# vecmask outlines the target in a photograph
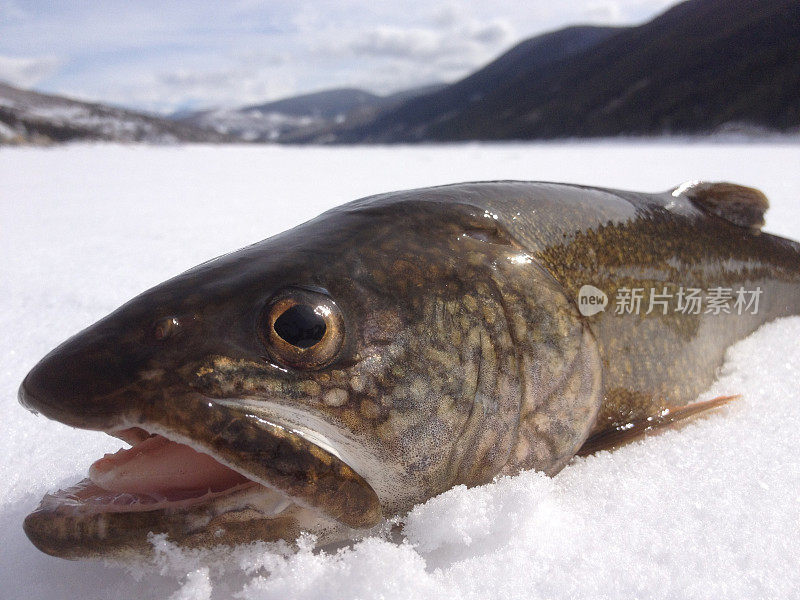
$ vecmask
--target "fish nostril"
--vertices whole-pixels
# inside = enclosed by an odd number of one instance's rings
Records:
[[[160,342],[178,334],[183,329],[195,323],[200,319],[196,314],[185,314],[178,316],[170,316],[160,319],[153,325],[152,332],[153,338]]]
[[[176,317],[168,317],[158,321],[154,326],[153,333],[154,338],[159,341],[164,340],[173,335],[180,322]]]

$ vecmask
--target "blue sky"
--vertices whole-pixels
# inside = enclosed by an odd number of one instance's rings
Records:
[[[529,0],[389,2],[378,0],[301,1],[280,0],[178,1],[174,2],[105,0],[79,2],[0,0],[0,80],[24,87],[161,112],[187,108],[243,105],[331,87],[356,86],[381,94],[433,82],[452,81],[481,66],[518,41],[543,32],[576,23],[626,24],[643,22],[674,4],[677,0]]]

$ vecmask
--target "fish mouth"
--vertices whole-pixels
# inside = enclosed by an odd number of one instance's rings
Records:
[[[382,519],[379,499],[370,485],[331,449],[310,441],[308,434],[250,414],[237,412],[222,404],[203,402],[203,407],[214,410],[214,417],[202,420],[174,418],[164,422],[141,423],[131,427],[119,427],[105,431],[131,445],[92,463],[88,477],[73,486],[45,495],[37,509],[26,517],[23,527],[31,542],[45,553],[65,558],[148,556],[153,554],[149,534],[166,534],[169,540],[187,547],[206,547],[250,542],[292,540],[306,530],[323,537],[335,531],[370,528]]]

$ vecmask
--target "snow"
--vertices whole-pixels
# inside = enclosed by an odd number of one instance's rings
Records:
[[[0,597],[17,598],[386,598],[724,598],[793,597],[800,588],[800,435],[800,348],[800,317],[769,324],[731,349],[719,379],[703,397],[739,393],[743,399],[702,419],[615,451],[575,460],[555,479],[531,472],[473,489],[456,488],[417,507],[403,520],[404,543],[388,536],[371,538],[336,552],[314,553],[311,540],[301,540],[299,551],[261,542],[231,550],[186,553],[159,536],[152,539],[158,557],[156,568],[62,561],[37,552],[24,536],[20,522],[45,492],[77,481],[95,458],[119,448],[119,442],[99,433],[74,430],[27,413],[16,403],[16,389],[27,370],[58,342],[97,319],[137,293],[194,264],[278,232],[345,201],[377,192],[457,181],[506,178],[565,181],[651,191],[664,190],[690,179],[729,180],[761,188],[771,199],[767,230],[800,239],[800,146],[796,144],[692,144],[674,141],[348,148],[72,146],[49,149],[3,148],[0,152],[0,332],[0,407],[4,416],[0,470],[5,485],[0,490]]]
[[[17,132],[13,129],[0,121],[0,141],[12,140],[17,136]]]
[[[99,135],[103,135],[122,140],[134,140],[137,135],[141,138],[149,137],[158,142],[167,143],[175,143],[175,137],[159,132],[154,124],[137,115],[125,115],[118,109],[99,107],[65,101],[61,104],[54,102],[26,106],[23,113],[26,118],[50,123],[57,125],[90,130]]]
[[[287,132],[313,126],[320,126],[325,123],[325,119],[321,117],[309,116],[298,116],[275,112],[265,112],[255,109],[246,110],[240,109],[217,109],[192,117],[191,122],[222,134],[231,134],[237,136],[245,141],[274,141]]]
[[[0,107],[10,110],[12,120],[17,119],[22,121],[10,129],[11,135],[0,130],[0,139],[29,138],[25,128],[38,131],[43,128],[47,130],[51,127],[80,130],[87,134],[122,141],[146,140],[155,143],[175,144],[177,138],[174,132],[144,115],[129,112],[119,108],[92,104],[55,96],[44,95],[29,91],[17,89],[0,83]],[[41,135],[34,133],[30,135],[40,142],[46,141]]]

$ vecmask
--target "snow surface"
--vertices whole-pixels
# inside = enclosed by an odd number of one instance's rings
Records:
[[[49,149],[0,149],[0,405],[4,419],[0,447],[0,598],[182,598],[570,598],[791,598],[800,590],[800,386],[800,317],[770,324],[733,348],[717,383],[703,397],[740,393],[743,399],[710,416],[615,451],[575,460],[554,479],[531,472],[473,489],[456,488],[414,509],[404,521],[405,543],[374,537],[334,553],[315,553],[304,539],[299,552],[263,544],[205,553],[183,553],[162,539],[152,539],[159,556],[157,569],[62,561],[37,552],[24,536],[20,522],[45,492],[78,480],[96,457],[119,448],[119,442],[99,433],[74,430],[27,413],[16,403],[16,389],[27,370],[52,347],[142,290],[208,258],[267,237],[344,201],[383,191],[458,181],[507,178],[564,181],[652,191],[663,190],[690,179],[730,180],[762,188],[773,201],[766,229],[800,239],[800,145],[669,143],[524,144],[349,148],[72,146]]]
[[[326,122],[326,118],[308,115],[300,116],[286,114],[278,112],[265,112],[255,109],[246,110],[242,109],[218,109],[199,114],[192,118],[189,122],[222,134],[232,134],[246,141],[274,141],[280,138],[283,133],[313,126],[321,126]]]

